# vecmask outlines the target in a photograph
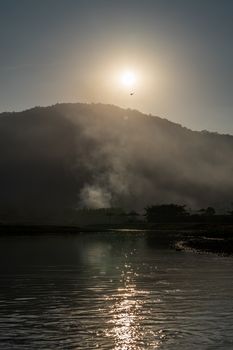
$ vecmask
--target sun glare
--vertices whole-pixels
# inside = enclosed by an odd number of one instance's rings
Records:
[[[136,82],[137,78],[136,80],[136,74],[132,71],[126,70],[128,71],[124,71],[121,75],[121,79],[120,79],[122,84],[127,87],[133,87]]]

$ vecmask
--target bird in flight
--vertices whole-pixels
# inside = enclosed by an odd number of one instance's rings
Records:
[[[131,91],[130,96],[132,96],[136,93],[134,92],[132,92]]]

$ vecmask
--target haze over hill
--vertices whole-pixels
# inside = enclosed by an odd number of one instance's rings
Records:
[[[59,104],[49,107],[37,107],[26,111],[14,113],[1,113],[0,118],[0,157],[1,161],[0,176],[0,216],[8,220],[29,220],[38,222],[53,219],[65,220],[76,207],[90,207],[94,208],[116,206],[140,210],[149,204],[174,202],[184,204],[196,208],[211,205],[219,208],[228,206],[232,202],[233,184],[233,165],[231,160],[233,149],[233,136],[203,132],[195,132],[161,118],[146,115],[134,110],[126,110],[112,105],[76,103],[78,104]]]

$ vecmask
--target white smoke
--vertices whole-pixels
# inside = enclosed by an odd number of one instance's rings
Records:
[[[87,185],[81,190],[80,197],[80,206],[94,209],[103,208],[107,208],[111,207],[111,195],[109,192],[102,188],[98,186],[94,185]]]

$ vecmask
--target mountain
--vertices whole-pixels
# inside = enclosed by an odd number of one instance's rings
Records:
[[[93,208],[114,206],[139,210],[150,204],[161,203],[180,203],[196,208],[211,205],[220,208],[231,203],[233,196],[233,136],[213,133],[192,131],[168,120],[146,115],[134,110],[124,109],[112,105],[76,103],[78,104],[59,104],[49,107],[37,107],[26,111],[0,114],[0,219],[5,220],[43,222],[61,220],[66,220],[75,209],[84,206]]]

